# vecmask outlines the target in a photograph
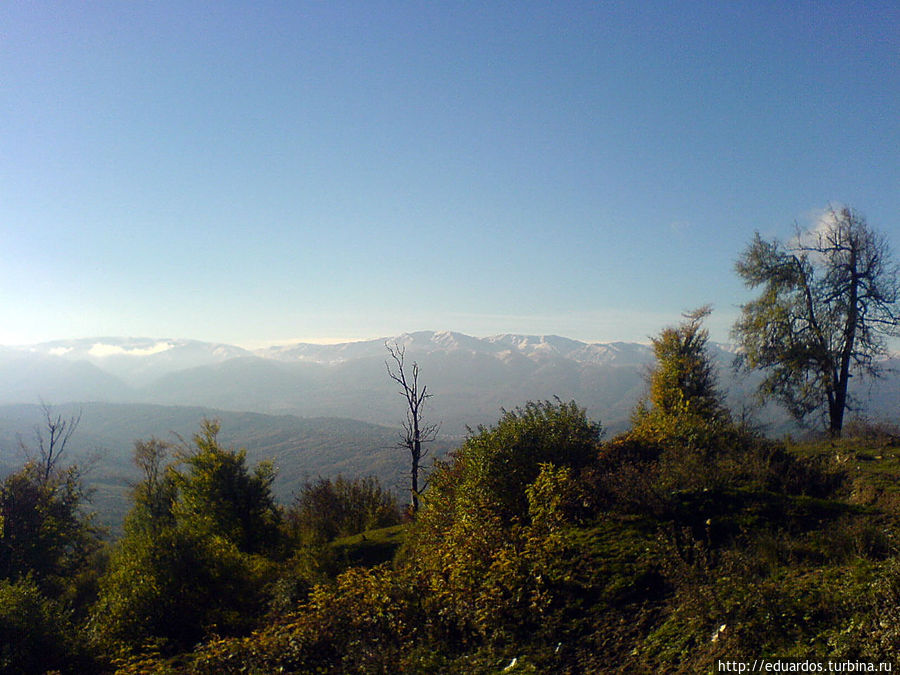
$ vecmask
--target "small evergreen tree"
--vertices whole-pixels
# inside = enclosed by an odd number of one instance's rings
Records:
[[[651,339],[657,362],[649,374],[649,397],[638,405],[633,419],[634,431],[640,435],[659,440],[666,439],[695,444],[719,430],[729,419],[729,414],[722,401],[722,396],[718,389],[715,368],[707,352],[708,332],[703,326],[703,321],[711,312],[709,305],[685,314],[685,320],[680,326],[664,328],[659,336]]]

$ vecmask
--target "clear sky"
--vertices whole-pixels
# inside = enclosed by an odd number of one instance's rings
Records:
[[[687,310],[712,302],[712,339],[725,340],[739,304],[749,297],[733,273],[733,263],[754,232],[788,238],[795,222],[808,225],[829,202],[852,204],[900,250],[900,2],[884,2],[285,2],[3,2],[0,15],[0,345],[92,336],[183,337],[240,344],[377,337],[424,329],[451,329],[481,336],[505,332],[552,333],[593,341],[644,340]]]

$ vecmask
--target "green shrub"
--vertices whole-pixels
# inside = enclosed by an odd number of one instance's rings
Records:
[[[287,514],[288,524],[295,536],[304,543],[324,542],[370,530],[400,524],[401,513],[395,496],[381,487],[379,481],[374,477],[348,479],[338,476],[335,480],[322,478],[314,483],[307,482],[296,496]]]
[[[108,651],[140,649],[145,643],[162,640],[170,651],[186,648],[211,633],[233,634],[249,630],[256,622],[267,602],[266,586],[273,572],[273,564],[264,558],[241,553],[229,540],[179,528],[169,528],[152,536],[126,537],[113,552],[108,573],[100,581],[100,597],[92,613],[91,624],[94,644]]]
[[[69,614],[54,601],[45,597],[31,578],[24,578],[15,583],[7,580],[0,580],[0,672],[10,675],[28,675],[55,670],[74,673],[88,670],[92,667],[83,646],[83,642],[71,622]]]
[[[422,623],[416,612],[417,605],[406,580],[395,572],[383,566],[369,569],[354,568],[341,574],[333,585],[322,585],[314,588],[308,600],[300,605],[295,614],[246,638],[212,640],[195,653],[189,671],[201,675],[206,674],[298,672],[383,673],[399,672],[400,655],[412,642]]]
[[[527,517],[528,505],[525,488],[535,480],[542,464],[547,463],[560,467],[570,467],[577,472],[593,460],[597,453],[601,426],[587,419],[585,411],[574,403],[546,402],[531,402],[513,411],[504,411],[498,423],[492,427],[479,427],[454,454],[451,466],[444,468],[445,478],[440,481],[440,487],[433,481],[433,490],[426,493],[430,499],[432,491],[452,492],[461,508],[465,502],[487,506],[504,520]]]

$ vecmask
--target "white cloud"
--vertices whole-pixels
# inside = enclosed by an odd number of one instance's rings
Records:
[[[814,246],[818,244],[821,236],[833,229],[837,223],[837,217],[844,205],[835,203],[827,208],[814,210],[808,213],[808,227],[794,236],[790,242],[791,246]]]
[[[72,347],[56,347],[51,349],[50,349],[48,353],[53,356],[62,356],[74,350]]]
[[[332,345],[344,344],[379,339],[384,336],[376,334],[362,337],[357,335],[349,336],[337,336],[293,337],[263,340],[250,340],[240,341],[237,345],[245,349],[253,350],[297,344]]]
[[[150,347],[144,348],[134,348],[130,349],[117,345],[112,345],[101,343],[95,343],[88,352],[90,356],[99,358],[122,355],[131,356],[147,356],[163,352],[171,349],[174,345],[168,342],[158,342]]]

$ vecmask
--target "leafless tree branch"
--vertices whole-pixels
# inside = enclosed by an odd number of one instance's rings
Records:
[[[399,387],[398,393],[404,398],[406,405],[406,419],[402,424],[402,430],[398,447],[408,449],[411,458],[410,479],[411,501],[413,512],[418,511],[419,496],[427,484],[427,481],[420,486],[421,462],[429,452],[425,445],[435,440],[439,429],[439,425],[424,422],[424,411],[427,400],[432,397],[425,384],[420,386],[419,377],[420,373],[418,363],[413,361],[411,367],[407,368],[405,347],[396,343],[385,342],[390,358],[385,364],[388,375]]]

